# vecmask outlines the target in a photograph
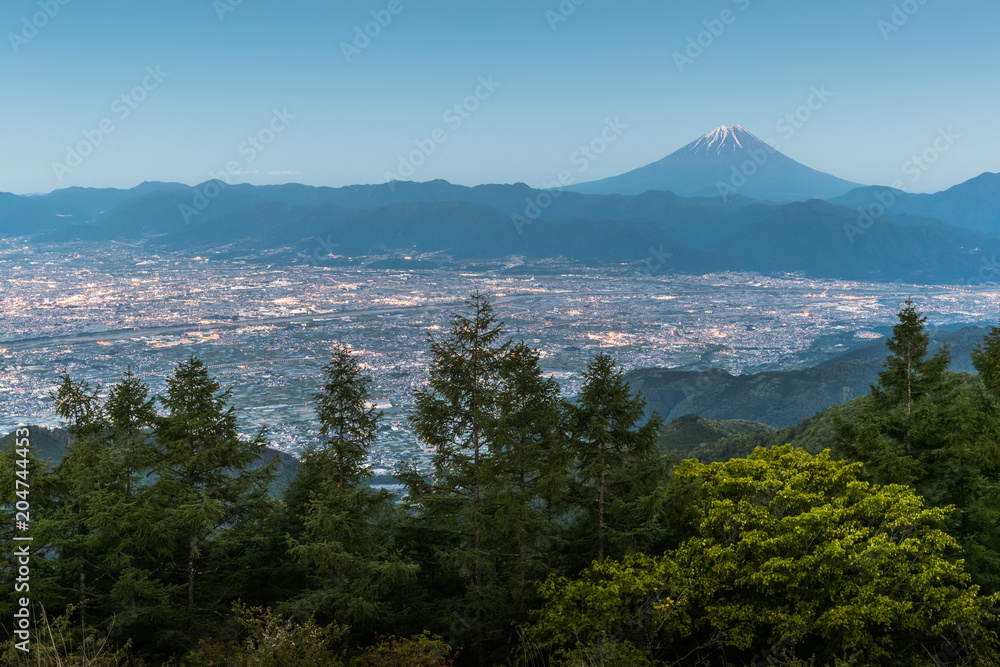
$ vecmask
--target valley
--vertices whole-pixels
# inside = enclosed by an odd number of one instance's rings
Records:
[[[968,325],[993,325],[1000,305],[1000,289],[816,280],[794,275],[771,277],[755,273],[731,272],[693,276],[664,273],[637,274],[627,266],[511,257],[498,260],[439,260],[444,265],[433,269],[385,268],[386,256],[361,257],[354,266],[261,265],[228,259],[221,253],[152,252],[132,246],[83,243],[38,246],[21,239],[0,240],[0,271],[5,278],[0,295],[0,390],[5,407],[0,426],[5,433],[19,423],[57,425],[48,393],[60,372],[110,386],[128,366],[158,393],[165,391],[164,379],[178,362],[195,353],[224,385],[234,388],[233,402],[246,434],[265,424],[273,445],[292,453],[318,438],[311,398],[333,343],[350,343],[374,381],[374,398],[385,414],[373,460],[387,469],[398,459],[424,456],[407,422],[415,392],[427,380],[428,335],[442,336],[469,293],[477,289],[491,296],[510,336],[540,349],[544,372],[559,381],[566,397],[577,393],[587,362],[601,350],[613,355],[627,372],[656,367],[670,373],[703,372],[716,368],[734,376],[807,369],[853,353],[885,357],[881,337],[888,333],[901,302],[912,296],[937,328],[954,331]],[[838,379],[822,392],[801,392],[833,404],[863,393],[871,379]],[[679,416],[641,375],[632,380],[666,416]],[[707,416],[728,417],[719,410],[731,400],[707,391],[699,408]],[[758,415],[756,419],[786,426],[789,416],[774,421]]]

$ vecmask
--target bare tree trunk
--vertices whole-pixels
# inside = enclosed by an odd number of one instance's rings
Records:
[[[86,628],[86,577],[83,563],[81,561],[79,573],[79,587],[80,609],[81,641],[85,641],[87,635]],[[83,660],[83,665],[86,666],[87,662],[87,658],[84,651]]]
[[[907,456],[912,456],[911,447],[912,402],[912,353],[908,346],[907,361],[907,391],[908,395],[907,408],[906,447],[906,452]]]
[[[196,536],[193,528],[189,530],[189,535],[188,539],[189,545],[188,574],[188,608],[194,610],[195,567],[195,550]]]
[[[604,446],[602,442],[601,449],[601,470],[599,490],[599,527],[598,534],[598,562],[603,562],[605,550],[604,545],[605,521],[604,515],[605,503],[605,488],[606,480],[605,457]]]

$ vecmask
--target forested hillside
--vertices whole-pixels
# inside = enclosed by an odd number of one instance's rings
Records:
[[[431,454],[430,472],[410,462],[396,470],[403,496],[370,487],[369,455],[382,416],[369,399],[371,381],[348,346],[334,345],[314,399],[322,442],[305,450],[297,473],[278,498],[268,493],[278,462],[268,461],[266,431],[240,435],[230,395],[195,356],[177,365],[161,398],[128,371],[110,388],[61,375],[51,396],[68,435],[20,428],[1,450],[4,540],[31,537],[27,558],[7,549],[0,563],[5,587],[28,583],[18,596],[0,597],[0,614],[9,619],[30,608],[30,634],[5,637],[2,660],[11,665],[630,665],[996,665],[1000,568],[1000,518],[995,500],[1000,476],[1000,327],[988,333],[970,355],[976,375],[952,372],[949,348],[933,351],[921,313],[904,303],[872,391],[788,428],[687,416],[665,425],[606,353],[591,359],[580,393],[570,401],[542,371],[538,350],[508,337],[489,300],[477,292],[444,335],[430,340],[430,380],[416,396],[410,423]],[[62,448],[51,470],[38,459]]]

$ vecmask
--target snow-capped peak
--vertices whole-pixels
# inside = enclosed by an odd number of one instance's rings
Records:
[[[693,151],[719,154],[727,149],[731,152],[738,149],[747,149],[753,147],[753,144],[760,142],[754,135],[739,125],[725,125],[719,127],[700,138],[687,147]]]

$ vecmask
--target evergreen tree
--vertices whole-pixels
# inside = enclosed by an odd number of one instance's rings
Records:
[[[198,613],[220,602],[218,596],[198,595],[198,580],[205,582],[206,570],[217,577],[225,563],[211,560],[212,538],[221,530],[260,510],[266,499],[275,461],[262,468],[252,467],[265,452],[266,444],[263,428],[253,439],[243,439],[238,432],[235,411],[229,404],[232,390],[220,391],[220,384],[209,376],[204,364],[193,356],[177,366],[172,376],[167,378],[167,396],[160,398],[168,413],[156,421],[155,436],[158,449],[155,487],[153,491],[164,508],[170,543],[178,560],[172,572],[180,575],[174,582],[183,582],[187,612],[185,620],[189,627],[197,621]]]
[[[576,501],[584,517],[579,525],[583,542],[595,545],[593,556],[599,562],[610,556],[618,558],[651,544],[658,537],[656,488],[666,480],[669,460],[656,449],[662,420],[656,412],[644,424],[639,425],[644,416],[645,400],[639,395],[633,396],[630,388],[613,358],[602,352],[590,362],[581,391],[575,402],[567,405],[567,419],[576,458],[576,468],[574,476]],[[586,549],[581,546],[576,553],[585,553]]]
[[[492,612],[489,591],[494,589],[496,578],[495,562],[485,543],[494,521],[486,497],[489,484],[488,456],[495,447],[502,369],[512,343],[502,340],[502,326],[485,295],[475,292],[466,302],[470,315],[454,313],[449,336],[439,342],[430,338],[432,357],[428,386],[415,395],[415,410],[411,420],[418,438],[432,448],[433,481],[427,485],[416,475],[409,475],[410,498],[420,512],[425,533],[433,541],[444,579],[453,579],[451,586],[441,581],[443,590],[451,589],[460,596],[462,609],[453,611],[457,616],[455,634],[468,632],[464,626],[469,625],[480,663],[485,663],[487,633],[485,622]]]
[[[556,569],[555,557],[562,538],[558,520],[567,494],[568,472],[571,456],[567,439],[562,429],[560,388],[556,380],[543,376],[538,352],[522,341],[514,346],[505,357],[501,371],[502,389],[498,395],[497,420],[490,446],[488,481],[493,521],[490,538],[499,553],[498,571],[502,574],[498,584],[506,600],[505,615],[522,618],[535,599],[534,583]]]
[[[919,313],[911,301],[907,300],[898,315],[899,321],[886,343],[889,353],[877,383],[859,407],[857,420],[852,424],[837,419],[837,449],[842,454],[865,463],[867,475],[875,482],[911,484],[934,499],[935,462],[951,459],[955,448],[946,446],[942,425],[953,405],[957,384],[947,371],[952,357],[946,345],[932,356],[928,356],[929,336],[926,331],[926,318]]]
[[[947,345],[928,359],[929,336],[926,330],[926,317],[919,314],[911,300],[907,300],[902,311],[898,314],[899,322],[893,329],[893,335],[885,342],[890,353],[886,360],[884,369],[879,373],[879,383],[872,393],[880,407],[901,407],[904,418],[893,428],[892,436],[903,444],[906,456],[914,456],[915,419],[922,402],[940,392],[945,384],[944,374],[950,364],[951,358]]]
[[[155,424],[157,415],[154,399],[149,395],[149,387],[134,375],[129,367],[119,382],[109,390],[105,407],[115,453],[120,462],[122,490],[126,498],[132,498],[151,467],[155,454],[151,442],[150,432]]]
[[[0,478],[0,541],[7,546],[0,554],[0,581],[5,588],[15,594],[0,597],[0,615],[7,619],[12,618],[22,593],[29,592],[33,614],[38,615],[43,604],[47,609],[58,609],[74,599],[76,591],[70,590],[67,598],[61,570],[65,569],[52,545],[52,519],[58,494],[55,477],[52,473],[50,460],[38,458],[35,440],[36,428],[24,426],[16,429],[5,438],[0,439],[0,470],[6,471]],[[26,546],[31,555],[30,568],[30,582],[18,582],[20,562],[14,550]],[[16,522],[25,518],[19,515],[18,501],[28,502],[28,530],[19,529]],[[29,542],[15,542],[13,537],[27,535],[33,539]],[[30,586],[27,591],[15,589],[26,583]]]
[[[105,423],[103,405],[100,396],[101,384],[92,387],[87,380],[76,381],[66,372],[60,376],[57,389],[49,392],[49,397],[55,402],[57,415],[64,423],[71,436],[71,442],[101,431]]]
[[[961,520],[957,531],[968,556],[969,568],[977,582],[990,592],[1000,591],[1000,327],[993,327],[972,352],[971,358],[980,380],[979,390],[967,401],[962,402],[962,411],[945,430],[958,434],[964,434],[972,446],[963,464],[970,473],[956,492],[962,492],[962,499],[951,499],[959,509]]]
[[[377,423],[382,414],[371,404],[369,390],[370,378],[363,375],[349,348],[339,344],[334,347],[331,362],[323,368],[324,384],[315,396],[322,446],[308,448],[303,456],[301,468],[285,494],[290,526],[300,526],[297,534],[288,534],[289,552],[297,562],[307,567],[311,586],[287,605],[297,614],[304,617],[316,613],[352,624],[358,631],[389,623],[395,617],[391,601],[393,594],[413,581],[416,568],[403,562],[392,541],[393,495],[385,490],[376,491],[368,485],[372,474],[366,460],[375,442]]]
[[[119,631],[128,631],[135,640],[149,641],[157,618],[164,613],[170,597],[170,590],[157,578],[160,558],[169,555],[161,548],[165,543],[161,519],[164,509],[152,492],[150,476],[156,463],[157,452],[151,435],[158,416],[147,385],[134,375],[129,367],[118,382],[110,388],[104,407],[107,417],[106,445],[104,455],[109,471],[108,479],[95,494],[93,506],[97,509],[93,521],[107,547],[102,559],[102,567],[107,573],[107,596],[112,606],[107,612]]]
[[[56,413],[65,424],[70,436],[70,443],[54,473],[55,505],[51,514],[39,527],[59,556],[63,571],[62,586],[68,592],[75,589],[75,602],[82,637],[87,635],[89,609],[92,603],[92,581],[103,541],[100,534],[93,530],[93,514],[101,510],[94,497],[113,473],[104,454],[105,445],[106,417],[100,394],[101,384],[92,387],[87,380],[75,381],[65,372],[56,390],[49,393],[56,406]]]
[[[369,388],[372,379],[363,375],[348,346],[335,344],[332,354],[332,359],[323,369],[324,384],[321,391],[315,394],[316,412],[320,425],[320,437],[324,439],[321,447],[307,446],[301,458],[302,464],[294,480],[290,483],[283,496],[284,503],[288,510],[290,526],[301,523],[311,501],[310,495],[328,480],[344,490],[368,483],[370,473],[365,463],[375,441],[377,424],[382,414],[370,403]],[[296,530],[288,530],[294,537]]]

